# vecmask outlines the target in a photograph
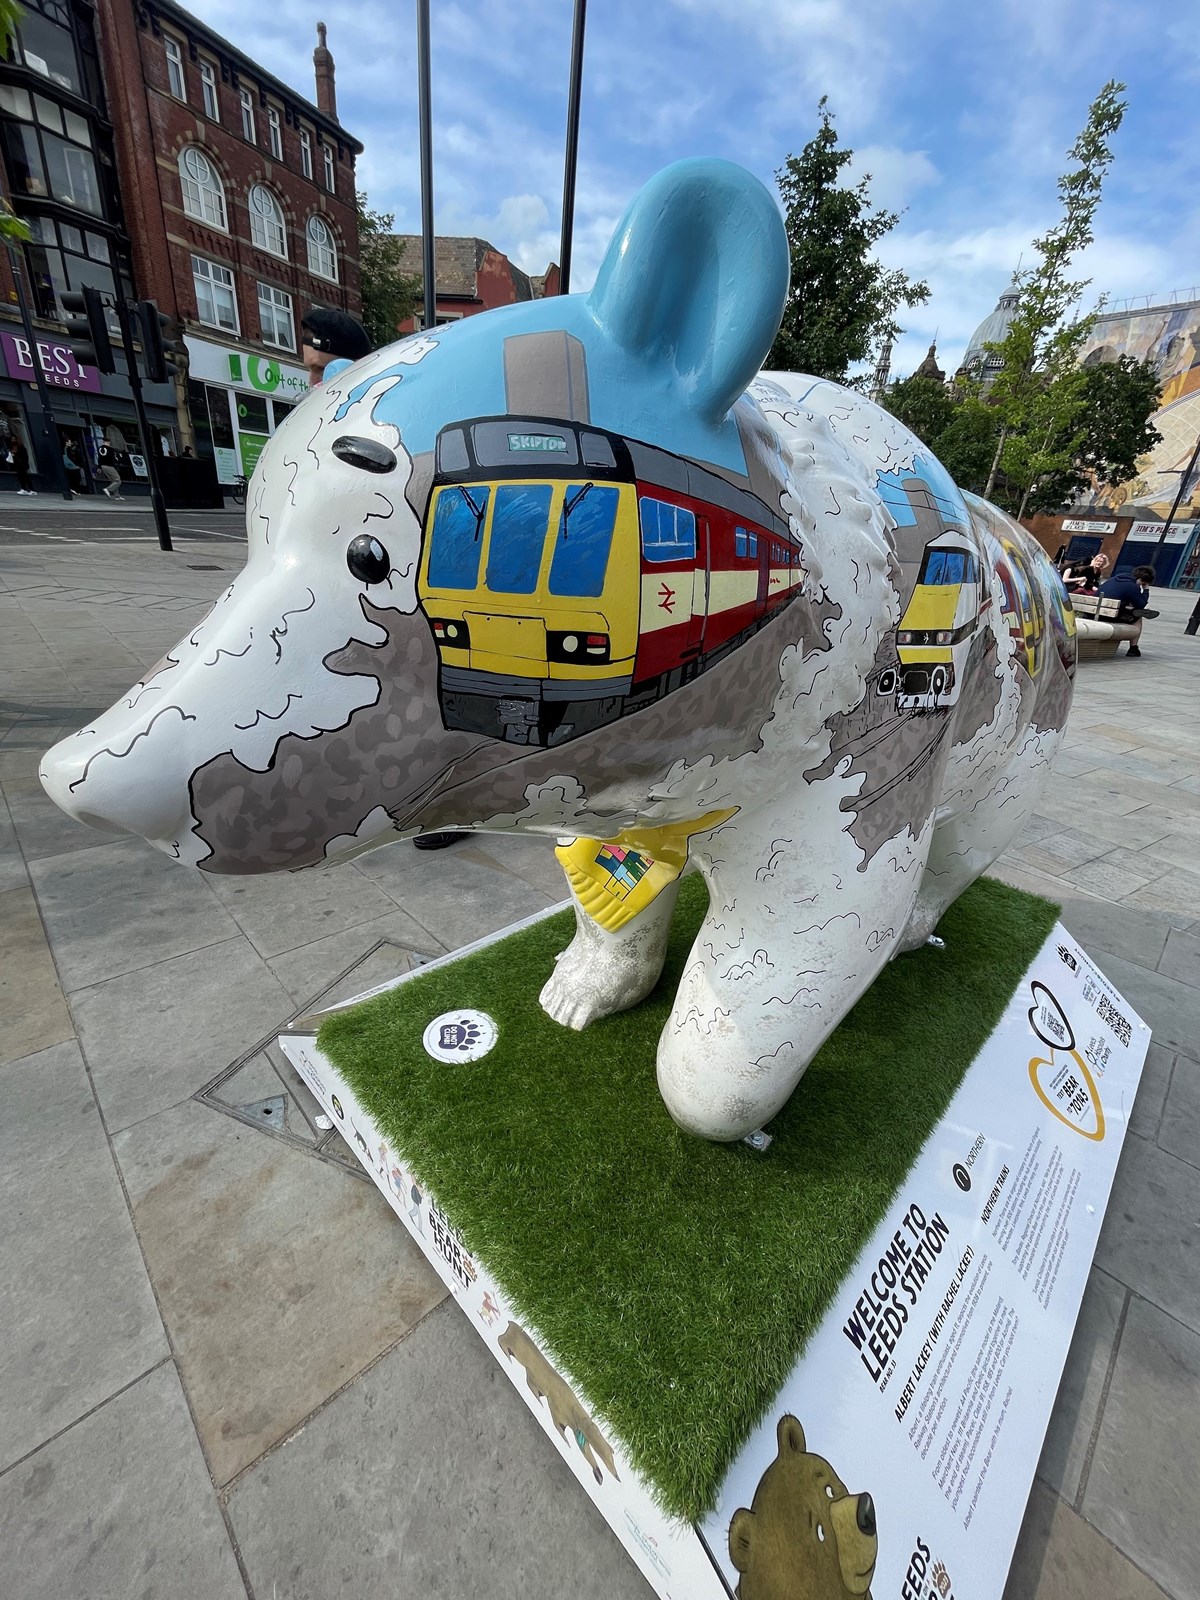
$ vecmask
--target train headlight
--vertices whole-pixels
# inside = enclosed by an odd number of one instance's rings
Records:
[[[952,643],[952,632],[945,630],[937,632],[935,639],[936,644],[941,645],[948,645]]]
[[[468,624],[463,620],[431,619],[431,627],[436,643],[461,650],[469,648],[470,641]]]
[[[912,632],[907,630],[898,631],[897,638],[897,644],[905,646],[910,645],[914,642]]]
[[[579,640],[577,636],[572,634],[566,634],[562,640],[562,648],[565,653],[570,654],[577,652],[579,645]]]

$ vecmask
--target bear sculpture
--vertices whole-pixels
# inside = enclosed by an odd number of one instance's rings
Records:
[[[729,1529],[729,1557],[740,1575],[736,1600],[867,1600],[879,1550],[874,1503],[869,1493],[851,1494],[827,1460],[808,1452],[803,1428],[794,1416],[784,1415],[777,1426],[778,1455],[761,1477],[750,1507],[736,1510]]]
[[[540,999],[551,1016],[573,1029],[641,1000],[659,979],[680,871],[700,870],[711,900],[658,1047],[658,1084],[673,1118],[692,1133],[732,1142],[760,1128],[786,1102],[818,1047],[892,956],[926,943],[944,910],[1014,839],[1032,810],[1064,729],[1075,663],[1073,618],[1049,561],[1016,523],[957,488],[923,444],[867,399],[824,380],[757,371],[773,342],[788,285],[788,247],[777,205],[758,181],[728,162],[690,160],[664,170],[631,203],[590,292],[507,307],[402,341],[338,371],[299,404],[264,449],[247,494],[248,562],[203,621],[110,711],[48,752],[40,774],[50,796],[82,822],[141,834],[173,858],[216,874],[315,867],[417,832],[451,828],[533,833],[560,840],[578,928]]]

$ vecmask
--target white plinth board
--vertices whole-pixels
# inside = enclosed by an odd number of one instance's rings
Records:
[[[798,1418],[806,1451],[827,1461],[845,1494],[871,1497],[878,1542],[870,1594],[916,1600],[1000,1600],[1076,1320],[1149,1043],[1149,1030],[1061,925],[1055,925],[880,1224],[775,1400],[734,1461],[711,1516],[697,1528],[664,1516],[614,1437],[537,1335],[510,1311],[504,1290],[463,1241],[315,1044],[321,1013],[300,1019],[279,1042],[661,1600],[730,1600],[740,1580],[730,1552],[730,1525],[739,1509],[749,1511],[764,1473],[787,1474],[787,1529],[763,1527],[781,1495],[764,1495],[756,1517],[738,1519],[741,1565],[763,1559],[784,1535],[789,1563],[830,1567],[830,1543],[848,1523],[805,1500],[813,1473],[794,1472],[795,1428],[787,1463],[775,1469],[781,1417]]]

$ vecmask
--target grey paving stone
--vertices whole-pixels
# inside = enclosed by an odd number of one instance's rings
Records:
[[[121,1129],[156,1113],[195,1092],[275,1028],[294,1010],[289,996],[246,939],[241,936],[109,980],[71,995],[72,1012],[109,1130]]]
[[[1158,1136],[1159,1146],[1194,1167],[1200,1168],[1200,1061],[1181,1053],[1177,1056]]]
[[[1127,1293],[1126,1287],[1094,1267],[1089,1277],[1039,1463],[1038,1475],[1069,1502],[1075,1500],[1097,1417]]]
[[[1016,854],[1033,868],[1059,874],[1067,874],[1106,853],[1108,846],[1106,841],[1093,835],[1074,830],[1065,830],[1057,834],[1046,837],[1036,844],[1022,847]]]
[[[1180,982],[1115,955],[1107,955],[1099,965],[1112,983],[1128,1000],[1151,1029],[1154,1040],[1165,1046],[1197,1052],[1200,1038],[1200,991]]]
[[[3,1592],[14,1600],[196,1600],[245,1600],[245,1591],[174,1368],[164,1363],[0,1479],[0,1546],[4,1551]]]
[[[1164,1600],[1163,1592],[1106,1539],[1043,1485],[1035,1482],[1002,1600]]]
[[[27,887],[0,891],[0,1064],[26,1056],[73,1038],[74,1029],[45,938],[32,889]]]
[[[422,1600],[458,1600],[484,1594],[524,1600],[557,1600],[573,1595],[619,1600],[647,1600],[651,1591],[457,1307],[450,1302],[433,1313],[409,1338],[235,1486],[229,1500],[229,1515],[255,1593],[297,1600],[326,1600],[334,1594],[422,1596]],[[336,1464],[337,1492],[314,1494],[314,1487]]]
[[[1149,1048],[1128,1125],[1130,1132],[1153,1141],[1157,1135],[1176,1055],[1172,1049],[1152,1042]]]
[[[555,855],[555,838],[529,835],[479,833],[463,849],[470,851],[477,849],[487,858],[502,869],[522,878],[547,897],[552,904],[569,898],[569,890],[563,870]]]
[[[130,1193],[133,1215],[214,1479],[224,1485],[411,1329],[446,1293],[373,1184],[353,1180],[333,1167],[193,1100],[118,1134],[114,1147]]]
[[[1162,974],[1200,989],[1200,937],[1175,930],[1170,933],[1157,969]]]
[[[1123,906],[1118,914],[1108,903],[1097,899],[1072,897],[1063,899],[1061,918],[1064,925],[1090,954],[1108,952],[1153,970],[1162,954],[1171,925],[1167,918],[1157,913]],[[1104,968],[1104,961],[1097,956],[1097,963]]]
[[[167,1343],[77,1045],[68,1042],[0,1068],[4,1115],[0,1120],[0,1280],[5,1287],[0,1303],[0,1469],[24,1456],[167,1355]],[[0,1592],[16,1595],[5,1572]]]
[[[67,993],[144,966],[235,937],[240,931],[199,872],[179,867],[141,840],[119,839],[100,846],[34,861],[31,870],[52,948]]]
[[[454,949],[538,911],[551,902],[548,895],[491,860],[470,841],[437,851],[416,851],[409,842],[402,841],[364,855],[353,864],[447,949]]]
[[[1069,875],[1072,881],[1088,891],[1102,896],[1111,901],[1121,900],[1138,890],[1143,888],[1153,879],[1143,871],[1139,873],[1117,865],[1107,858],[1087,863],[1071,870]]]
[[[353,997],[422,963],[414,955],[433,960],[441,952],[436,940],[404,913],[396,910],[389,916],[330,937],[272,959],[268,964],[299,1006],[306,1006],[320,995],[322,1006]],[[379,940],[387,940],[375,954],[366,957]],[[425,947],[413,953],[412,944]]]
[[[262,956],[271,957],[394,912],[394,904],[385,893],[348,864],[293,873],[279,872],[255,877],[210,875],[207,882]]]
[[[1200,1594],[1200,1434],[1195,1425],[1196,1394],[1200,1388],[1200,1336],[1156,1307],[1134,1298],[1128,1311],[1082,1507],[1084,1515],[1176,1600],[1197,1600]]]
[[[1142,1297],[1200,1332],[1200,1171],[1148,1141],[1132,1135],[1126,1139],[1096,1253],[1096,1264]]]

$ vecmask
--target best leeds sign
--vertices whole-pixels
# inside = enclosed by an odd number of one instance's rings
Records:
[[[36,340],[37,356],[45,381],[49,386],[98,393],[103,392],[98,369],[80,364],[68,346],[45,340]],[[15,380],[36,383],[36,376],[29,340],[22,336],[0,331],[0,342],[9,376]]]

